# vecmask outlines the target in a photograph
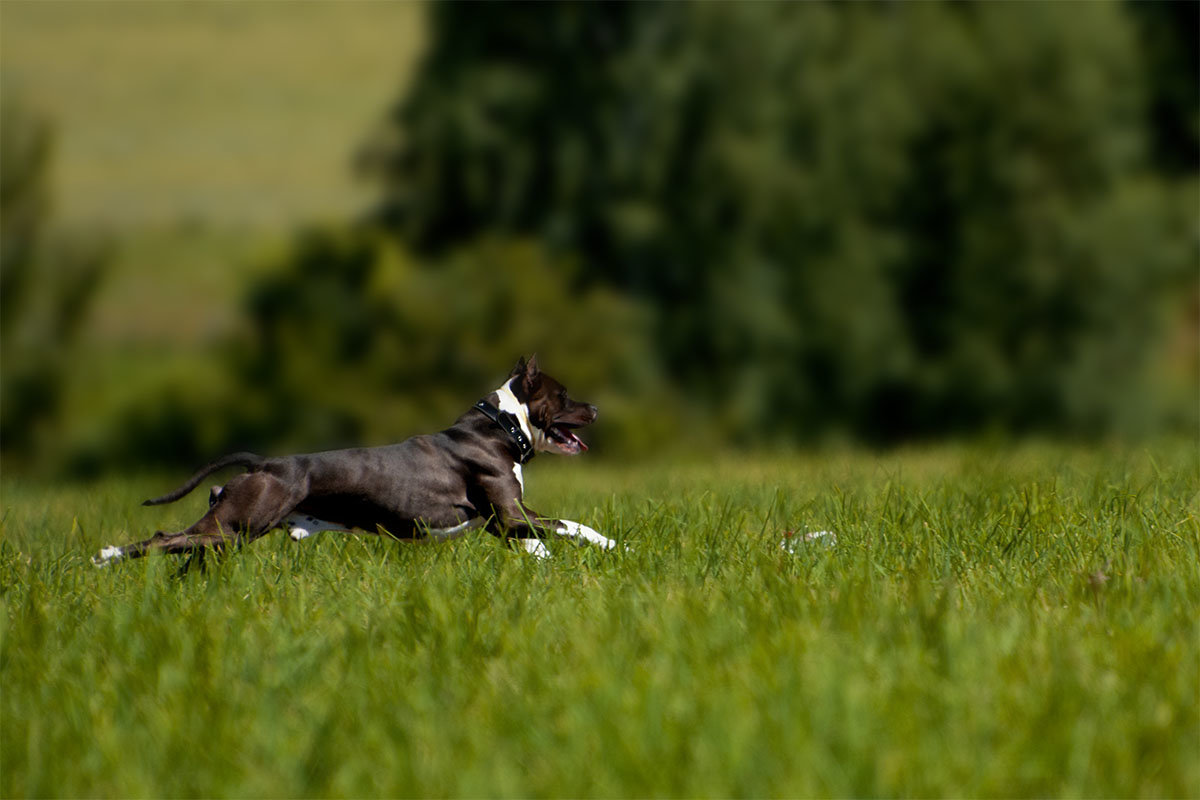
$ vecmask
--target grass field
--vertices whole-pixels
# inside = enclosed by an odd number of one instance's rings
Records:
[[[508,550],[486,536],[428,548],[328,534],[298,544],[274,535],[202,573],[175,580],[170,559],[150,559],[96,571],[86,559],[95,548],[189,521],[204,503],[201,493],[165,510],[136,506],[182,476],[157,476],[66,488],[6,481],[3,490],[0,796],[962,796],[1195,796],[1199,793],[1200,527],[1194,442],[1143,451],[945,447],[884,455],[784,456],[636,466],[540,459],[529,469],[532,506],[588,522],[626,542],[630,550],[609,554],[559,545],[545,563]],[[786,554],[778,544],[785,529],[837,531],[837,546]]]
[[[56,216],[65,225],[101,225],[127,230],[193,219],[236,228],[286,226],[316,218],[345,219],[370,201],[370,193],[352,179],[351,159],[411,78],[426,35],[420,3],[357,2],[250,3],[116,0],[68,0],[50,3],[7,0],[0,5],[0,71],[5,85],[56,123],[57,141],[53,171]]]

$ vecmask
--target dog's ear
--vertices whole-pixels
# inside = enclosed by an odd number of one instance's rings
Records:
[[[537,357],[534,353],[527,362],[524,357],[521,357],[510,373],[510,377],[522,377],[527,379],[531,379],[540,372],[537,362]]]
[[[510,378],[515,378],[525,392],[531,391],[535,384],[535,380],[539,372],[536,353],[527,360],[523,356],[518,362],[510,374]]]

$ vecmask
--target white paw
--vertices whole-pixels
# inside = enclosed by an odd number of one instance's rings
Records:
[[[520,539],[519,541],[524,550],[532,555],[538,560],[542,560],[550,557],[550,553],[541,540],[537,539]]]
[[[290,527],[289,534],[294,541],[300,541],[312,535],[310,530],[300,527]]]
[[[588,526],[569,520],[562,520],[556,532],[560,535],[573,538],[580,542],[585,542],[608,550],[616,547],[616,542],[604,536]]]

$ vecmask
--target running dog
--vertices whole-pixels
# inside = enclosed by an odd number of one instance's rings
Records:
[[[520,360],[505,383],[462,415],[452,426],[438,433],[416,436],[395,445],[269,458],[238,452],[209,463],[175,491],[143,503],[150,506],[174,502],[191,492],[211,473],[235,465],[247,470],[211,492],[209,509],[196,523],[177,533],[158,532],[145,541],[104,548],[92,560],[98,566],[151,553],[202,554],[204,548],[224,549],[249,543],[275,529],[286,529],[296,541],[320,531],[364,532],[417,541],[454,539],[477,527],[514,542],[539,558],[549,554],[542,540],[550,534],[610,550],[616,543],[584,524],[540,515],[523,504],[523,466],[539,451],[574,455],[588,449],[574,431],[596,420],[596,406],[572,400],[559,382],[539,369],[535,357]]]

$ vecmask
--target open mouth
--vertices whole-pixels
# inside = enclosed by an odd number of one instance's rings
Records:
[[[577,454],[588,449],[587,445],[570,429],[565,424],[554,424],[547,431],[548,438],[564,453],[571,455]]]

